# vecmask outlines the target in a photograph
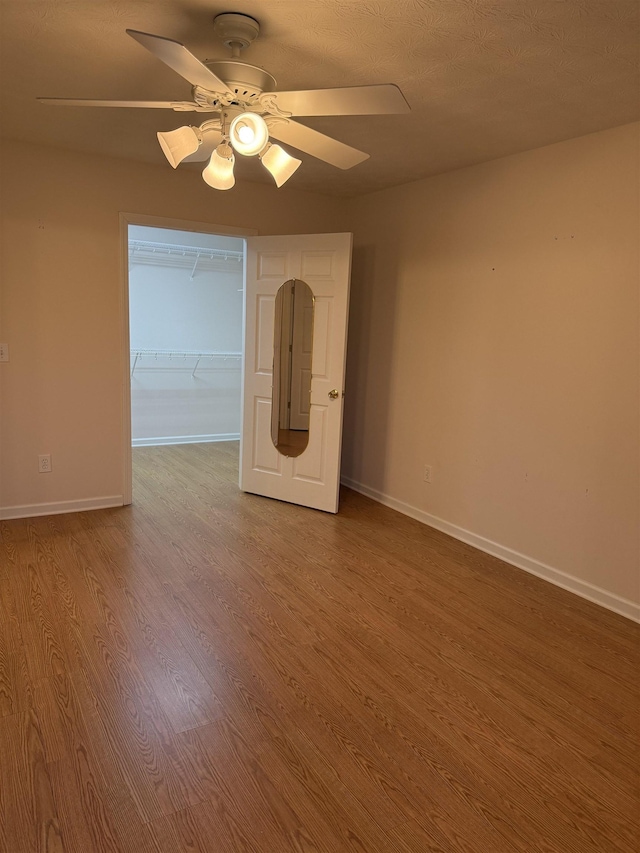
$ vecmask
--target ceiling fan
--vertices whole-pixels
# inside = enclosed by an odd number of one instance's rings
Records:
[[[214,18],[214,31],[232,51],[231,59],[201,62],[181,43],[165,37],[127,29],[129,35],[192,85],[192,101],[138,101],[44,98],[37,99],[47,104],[96,107],[126,107],[171,109],[178,112],[209,113],[213,116],[197,127],[187,125],[171,131],[157,133],[158,140],[170,164],[175,168],[182,162],[209,160],[202,178],[212,187],[221,190],[230,189],[235,183],[233,171],[236,154],[258,157],[280,188],[302,163],[270,139],[276,139],[341,169],[349,169],[367,159],[368,154],[293,120],[292,116],[310,116],[396,114],[408,112],[410,108],[399,88],[392,84],[277,92],[275,78],[263,69],[240,61],[240,54],[259,34],[259,23],[251,17],[240,13],[221,13]]]

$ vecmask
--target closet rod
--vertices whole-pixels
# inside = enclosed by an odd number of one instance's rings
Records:
[[[136,251],[148,251],[154,253],[168,255],[177,255],[189,258],[196,258],[200,256],[206,258],[212,259],[234,260],[241,263],[243,256],[243,251],[185,245],[163,243],[139,240],[129,240],[129,249],[131,254],[135,254]]]
[[[223,358],[225,361],[230,359],[240,361],[242,358],[242,352],[230,351],[171,350],[132,349],[130,352],[130,357],[133,361],[131,372],[132,377],[140,359],[146,357],[153,357],[155,360],[168,358],[169,360],[178,359],[185,361],[188,359],[197,359],[191,376],[194,376],[200,362],[204,358],[209,358],[212,362],[214,358]]]

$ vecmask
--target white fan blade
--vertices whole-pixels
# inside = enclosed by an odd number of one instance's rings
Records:
[[[270,136],[341,169],[346,170],[368,159],[370,155],[358,150],[297,122],[289,120],[287,122],[277,121],[272,124],[268,123]]]
[[[232,93],[227,85],[194,56],[185,46],[174,40],[159,36],[138,31],[127,29],[127,34],[133,38],[181,76],[193,85],[212,91],[220,93]]]
[[[409,112],[410,108],[400,89],[394,84],[375,85],[325,89],[278,92],[269,93],[263,97],[273,97],[275,102],[280,109],[295,116],[363,115],[388,114],[397,114]]]
[[[178,111],[204,111],[199,105],[193,102],[183,101],[135,101],[113,100],[79,99],[71,99],[40,97],[37,100],[44,103],[58,105],[101,107],[142,108],[171,109]]]
[[[222,133],[218,131],[211,131],[204,134],[202,143],[197,150],[197,151],[182,160],[181,163],[198,162],[208,160],[215,149],[219,145],[222,140]]]

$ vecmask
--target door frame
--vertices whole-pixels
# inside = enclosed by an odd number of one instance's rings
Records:
[[[120,266],[121,362],[122,388],[122,485],[123,505],[132,504],[132,456],[131,433],[131,386],[130,341],[129,272],[128,243],[128,226],[133,225],[244,238],[258,235],[258,231],[254,229],[134,213],[120,212],[119,217],[120,241]],[[243,317],[243,339],[242,348],[244,357],[244,314]]]

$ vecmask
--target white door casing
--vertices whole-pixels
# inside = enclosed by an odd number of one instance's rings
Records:
[[[245,329],[242,426],[240,448],[240,488],[245,491],[335,513],[338,508],[344,384],[352,238],[350,233],[253,237],[247,239],[247,254],[245,266]],[[275,300],[279,286],[291,279],[300,279],[308,284],[314,295],[313,343],[312,348],[309,442],[305,452],[294,458],[281,455],[271,441]],[[329,394],[334,390],[338,392],[334,398]]]

